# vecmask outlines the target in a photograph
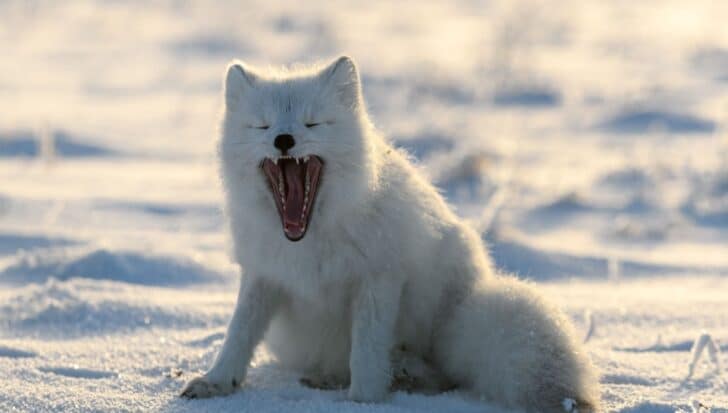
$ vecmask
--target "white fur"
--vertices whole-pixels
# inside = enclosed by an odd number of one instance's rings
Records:
[[[597,408],[599,397],[596,380],[587,357],[579,347],[565,318],[525,284],[510,277],[495,275],[478,234],[452,212],[435,188],[414,168],[405,155],[392,147],[374,130],[364,107],[357,70],[351,58],[343,57],[326,67],[260,73],[236,61],[229,67],[226,82],[226,107],[219,150],[236,259],[244,270],[239,299],[222,349],[209,373],[188,383],[183,396],[204,397],[230,393],[243,381],[252,352],[263,336],[282,364],[319,379],[349,384],[349,398],[358,401],[382,401],[387,396],[393,374],[390,357],[395,346],[431,364],[452,382],[494,402],[536,411],[562,411],[563,398],[575,399],[582,411]],[[305,237],[299,243],[286,240],[272,197],[259,166],[261,159],[280,155],[273,145],[274,136],[283,133],[294,135],[297,144],[288,152],[293,156],[318,155],[325,161],[319,193]],[[312,129],[305,123],[321,123]],[[268,124],[268,130],[254,128]]]

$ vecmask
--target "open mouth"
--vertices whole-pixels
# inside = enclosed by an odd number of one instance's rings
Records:
[[[268,180],[282,224],[285,236],[292,241],[298,241],[305,235],[317,192],[318,186],[323,165],[323,161],[318,156],[311,155],[299,158],[287,156],[280,157],[275,160],[268,158],[264,159],[261,166]]]

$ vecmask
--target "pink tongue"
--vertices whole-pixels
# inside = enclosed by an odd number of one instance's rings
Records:
[[[298,164],[294,161],[288,161],[283,168],[283,172],[286,185],[286,192],[284,218],[286,226],[298,230],[302,229],[303,223],[301,218],[304,204],[304,174],[305,172],[303,163]]]

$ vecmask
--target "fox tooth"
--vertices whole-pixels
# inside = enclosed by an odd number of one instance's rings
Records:
[[[299,158],[296,157],[295,160],[295,161],[298,166],[299,162]]]
[[[306,164],[309,160],[311,158],[309,157],[311,156],[305,156],[303,160]]]

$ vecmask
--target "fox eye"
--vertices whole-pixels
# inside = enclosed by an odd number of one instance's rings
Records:
[[[319,123],[307,123],[304,125],[308,128],[312,128],[317,126],[321,124]]]
[[[252,126],[256,129],[265,130],[269,129],[269,126],[267,125],[262,125],[260,126]]]

